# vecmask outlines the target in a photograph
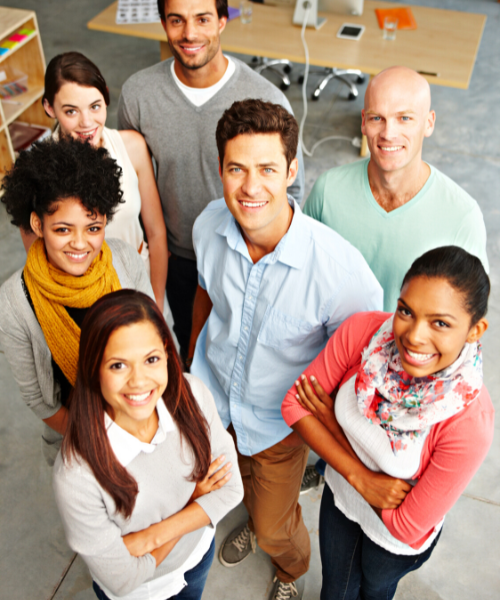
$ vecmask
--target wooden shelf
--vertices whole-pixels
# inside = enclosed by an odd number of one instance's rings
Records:
[[[5,118],[5,123],[2,124],[2,128],[9,125],[18,118],[31,106],[42,97],[44,90],[43,86],[30,86],[27,92],[14,97],[8,101],[2,101],[2,106]]]
[[[53,120],[46,115],[40,102],[44,89],[45,61],[35,12],[27,10],[15,9],[0,7],[0,44],[4,42],[11,36],[22,29],[29,29],[34,31],[0,58],[0,71],[7,67],[23,72],[28,78],[28,90],[22,94],[0,102],[0,184],[3,176],[12,166],[16,160],[9,131],[9,125],[17,120],[23,121],[35,125],[52,126]]]
[[[32,40],[33,38],[37,37],[38,33],[36,31],[30,35],[25,39],[18,43],[16,47],[0,57],[0,65],[5,61],[7,61],[10,56]],[[6,38],[0,40],[0,46],[6,39],[10,36],[6,36]]]

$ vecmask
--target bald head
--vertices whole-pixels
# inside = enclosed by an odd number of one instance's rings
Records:
[[[402,104],[406,104],[417,110],[421,113],[429,113],[431,104],[431,97],[430,86],[424,77],[413,70],[409,68],[401,66],[393,66],[382,71],[373,78],[368,85],[365,95],[365,110],[369,110],[371,101],[376,102],[382,96],[394,98],[399,98]]]
[[[422,162],[421,156],[424,138],[429,137],[433,132],[435,120],[434,111],[430,110],[430,86],[424,78],[413,70],[405,67],[391,67],[381,72],[370,81],[365,94],[365,104],[362,113],[362,131],[366,136],[371,156],[370,163],[372,171],[376,169],[385,172],[418,169]]]

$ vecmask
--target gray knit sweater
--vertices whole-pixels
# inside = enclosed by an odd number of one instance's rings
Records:
[[[218,154],[215,137],[216,126],[223,112],[236,101],[248,98],[258,98],[282,105],[291,113],[290,103],[279,89],[241,61],[232,57],[235,64],[235,72],[223,88],[202,106],[197,107],[189,101],[176,84],[171,73],[172,58],[136,73],[126,81],[122,89],[118,109],[118,129],[135,129],[143,135],[158,166],[157,181],[167,228],[169,249],[175,254],[192,260],[196,260],[192,242],[192,230],[195,220],[209,202],[224,196],[218,169]],[[300,206],[304,191],[304,169],[302,153],[298,148],[299,170],[295,183],[288,190]]]
[[[0,341],[16,381],[20,389],[22,399],[31,410],[42,420],[54,415],[61,408],[60,387],[58,382],[53,379],[52,357],[41,328],[23,290],[21,277],[23,269],[19,269],[0,287]],[[152,288],[141,257],[129,244],[117,239],[108,239],[107,242],[111,250],[113,263],[122,287],[138,290],[154,298]],[[43,451],[48,463],[52,464],[59,448],[62,436],[46,425],[42,435]]]
[[[182,537],[168,556],[157,568],[153,557],[150,553],[138,558],[130,556],[121,536],[144,529],[176,513],[185,507],[195,488],[195,482],[188,481],[194,465],[192,451],[187,449],[185,439],[182,443],[179,431],[176,425],[167,435],[165,440],[157,445],[152,453],[141,452],[125,467],[138,483],[139,491],[131,517],[127,519],[117,512],[111,496],[99,485],[87,463],[73,459],[65,464],[59,454],[54,465],[53,480],[56,500],[70,547],[81,555],[95,578],[117,596],[126,595],[145,582],[165,575],[182,566],[203,536],[203,528]],[[206,513],[214,526],[233,508],[242,501],[243,487],[238,467],[238,461],[233,441],[221,423],[211,393],[202,381],[191,375],[184,375],[191,385],[193,393],[209,424],[212,456],[217,457],[223,454],[232,462],[232,477],[225,486],[196,500]]]

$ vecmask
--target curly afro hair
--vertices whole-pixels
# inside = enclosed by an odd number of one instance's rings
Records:
[[[120,202],[124,202],[120,182],[122,170],[104,148],[94,148],[89,143],[65,137],[57,141],[50,139],[36,143],[28,150],[21,152],[14,166],[4,177],[1,189],[4,193],[1,199],[4,204],[13,224],[28,232],[32,231],[30,223],[31,212],[35,212],[43,223],[43,216],[55,212],[54,202],[68,198],[78,198],[89,212],[104,215],[110,221]]]

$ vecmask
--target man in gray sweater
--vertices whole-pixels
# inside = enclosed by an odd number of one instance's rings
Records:
[[[292,113],[289,101],[275,86],[237,59],[222,54],[219,37],[226,25],[228,15],[227,0],[158,0],[158,6],[173,58],[136,73],[124,84],[119,102],[118,117],[119,129],[135,129],[143,135],[157,164],[157,181],[167,228],[170,255],[167,285],[167,295],[175,323],[174,329],[180,344],[182,357],[186,360],[190,337],[193,304],[197,286],[197,271],[192,241],[193,222],[210,201],[222,197],[222,186],[218,169],[218,157],[215,139],[216,125],[222,114],[235,101],[247,98],[258,98],[280,104]],[[299,169],[297,179],[288,191],[300,205],[304,188],[304,171],[302,155],[299,150]]]

